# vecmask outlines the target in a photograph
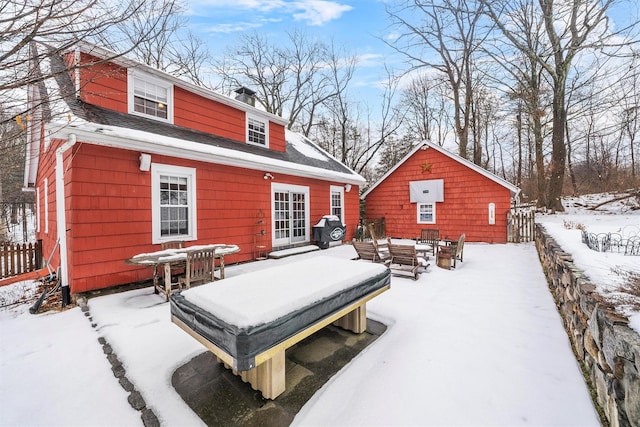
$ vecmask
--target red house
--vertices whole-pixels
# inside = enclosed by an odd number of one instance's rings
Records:
[[[441,237],[457,239],[464,232],[467,241],[502,243],[507,242],[507,223],[512,199],[518,196],[520,190],[515,186],[491,173],[433,143],[423,142],[418,145],[361,196],[365,202],[367,218],[385,218],[386,235],[400,238],[417,238],[423,228],[439,228]]]
[[[256,257],[256,245],[267,251],[312,244],[312,226],[326,214],[337,215],[347,227],[346,239],[352,239],[359,220],[359,187],[365,180],[304,137],[286,130],[287,122],[280,117],[255,108],[251,90],[240,90],[236,99],[196,86],[126,58],[107,60],[115,55],[100,48],[84,44],[60,57],[54,57],[38,66],[63,72],[70,63],[73,71],[59,73],[54,81],[29,88],[33,107],[28,123],[28,153],[25,174],[25,188],[37,194],[37,238],[42,239],[45,258],[54,253],[50,266],[59,270],[59,279],[75,294],[151,278],[151,269],[125,264],[124,260],[136,254],[160,249],[164,241],[182,240],[188,244],[225,243],[238,245],[242,251],[229,257],[228,262],[248,261]]]

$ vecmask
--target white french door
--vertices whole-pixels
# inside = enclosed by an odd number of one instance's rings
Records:
[[[278,246],[295,243],[309,241],[309,191],[308,187],[280,184],[274,183],[272,186],[272,211],[273,225],[272,223],[273,246]]]

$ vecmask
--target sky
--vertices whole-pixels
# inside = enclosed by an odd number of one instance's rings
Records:
[[[579,425],[583,427],[600,425],[540,265],[534,244],[498,244],[466,243],[463,260],[454,271],[441,269],[432,264],[416,281],[406,277],[392,276],[390,289],[367,303],[367,316],[386,325],[388,329],[321,388],[296,416],[293,424],[305,426],[377,425],[556,426]],[[77,306],[61,312],[28,313],[29,303],[11,304],[34,287],[24,281],[0,289],[0,426],[25,425],[69,426],[104,425],[142,425],[139,414],[131,409],[125,391],[119,385],[97,339],[104,336],[126,368],[127,375],[164,425],[199,426],[204,424],[171,387],[172,372],[207,349],[170,321],[169,305],[149,287],[89,299],[90,319]],[[567,208],[567,213],[537,217],[601,292],[610,288],[612,267],[638,271],[637,257],[595,252],[582,245],[579,230],[564,224],[580,224],[595,232],[602,230],[640,232],[640,210],[631,211],[621,202],[603,214]],[[288,265],[292,274],[306,274],[295,267],[320,256],[350,259],[356,255],[350,244],[282,259],[227,265],[225,277],[240,280],[249,273],[263,269]],[[640,332],[640,313],[631,313],[631,327]]]
[[[342,0],[338,1],[318,0],[188,0],[189,10],[187,14],[191,28],[200,37],[207,41],[212,56],[221,55],[227,47],[233,46],[242,33],[256,31],[275,43],[280,39],[286,38],[286,33],[296,29],[301,30],[339,48],[343,48],[360,58],[358,69],[353,82],[359,93],[368,99],[367,92],[385,81],[385,71],[381,64],[386,63],[395,68],[401,66],[401,59],[382,41],[390,35],[385,10],[385,1],[377,0]]]

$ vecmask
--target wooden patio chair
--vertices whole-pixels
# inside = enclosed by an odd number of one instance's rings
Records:
[[[463,263],[463,252],[465,239],[466,237],[464,233],[462,233],[457,242],[452,244],[451,258],[453,262],[452,268],[456,268],[456,259]]]
[[[377,252],[385,259],[390,258],[388,246],[390,242],[390,238],[388,237],[378,236],[375,231],[373,224],[369,223],[367,227],[369,234]]]
[[[431,246],[432,255],[435,256],[437,251],[438,246],[440,239],[440,234],[439,229],[426,228],[428,229],[422,229],[420,237],[416,238],[418,243],[427,244]]]
[[[390,243],[388,245],[391,258],[390,257],[389,268],[393,271],[391,272],[407,274],[408,273],[412,275],[414,280],[418,280],[420,273],[420,269],[426,269],[429,265],[425,259],[417,256],[415,245],[394,244]]]
[[[389,255],[388,251],[380,253],[377,248],[373,241],[365,241],[361,242],[354,240],[352,242],[353,246],[357,253],[359,259],[368,260],[377,263],[386,263],[389,259]]]
[[[187,252],[185,275],[178,278],[178,286],[181,290],[184,286],[188,290],[191,285],[200,282],[207,283],[215,280],[215,249],[213,248]]]
[[[161,243],[161,248],[162,250],[169,249],[180,249],[184,248],[185,241],[168,241],[166,242]]]
[[[181,249],[185,247],[185,241],[179,241],[168,241],[161,243],[161,250],[172,249]],[[172,268],[172,281],[177,279],[179,276],[184,274],[184,270],[177,268],[174,272]],[[160,271],[154,271],[154,277],[156,276],[161,277],[164,273],[160,267]]]

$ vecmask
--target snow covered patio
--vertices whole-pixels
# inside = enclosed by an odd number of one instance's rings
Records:
[[[387,331],[352,360],[306,403],[295,418],[293,425],[599,425],[599,421],[542,272],[533,243],[501,245],[465,244],[465,261],[455,270],[445,270],[432,266],[416,280],[393,276],[391,289],[367,304],[368,317],[387,326]],[[86,318],[77,307],[62,313],[28,314],[27,304],[0,313],[2,328],[2,354],[0,396],[0,425],[141,425],[140,413],[133,410],[127,401],[128,392],[119,386],[97,339],[104,336],[124,365],[127,376],[163,425],[205,425],[171,385],[175,371],[207,350],[170,321],[169,305],[147,288],[89,299],[90,318]],[[227,266],[227,278],[281,263],[323,255],[349,259],[356,255],[351,245],[279,259]]]

